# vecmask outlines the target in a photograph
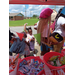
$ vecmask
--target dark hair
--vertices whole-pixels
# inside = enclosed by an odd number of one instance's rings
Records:
[[[64,16],[61,12],[64,7],[62,7],[58,12],[58,13],[55,19],[57,19],[61,16],[65,18],[65,14]]]
[[[27,37],[27,34],[24,32],[20,32],[24,34],[24,37]]]
[[[65,15],[61,13],[60,16],[64,17],[65,19]]]
[[[28,30],[29,33],[29,30],[33,30],[31,29],[33,28],[29,27],[25,29]]]

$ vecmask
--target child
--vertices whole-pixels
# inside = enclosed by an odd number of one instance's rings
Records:
[[[28,57],[30,54],[29,44],[30,43],[26,41],[26,43],[24,51],[22,54],[23,55],[25,56],[23,57]],[[25,41],[27,36],[25,32],[21,32],[25,34],[25,36],[24,34]]]
[[[35,40],[34,36],[32,35],[32,31],[31,27],[27,28],[28,31],[26,31],[26,27],[27,23],[25,23],[24,26],[24,30],[27,34],[26,42],[27,40],[29,43],[29,47],[30,51],[33,51],[34,52],[34,56],[36,56],[34,48]]]
[[[25,40],[26,36],[26,34],[24,33],[16,33],[20,36],[19,37],[13,38],[12,41],[14,41],[14,42],[11,47],[10,50],[11,53],[14,52],[17,54],[17,53],[22,54],[26,57],[27,56],[30,54],[29,48],[28,47],[29,43]],[[22,36],[23,36],[23,37],[22,38]]]

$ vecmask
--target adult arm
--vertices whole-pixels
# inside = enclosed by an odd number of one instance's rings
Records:
[[[34,24],[34,29],[37,30],[37,23]]]
[[[65,31],[65,24],[63,24],[62,27]]]
[[[52,34],[53,33],[53,29],[51,27],[50,29],[50,33]]]
[[[34,24],[34,28],[36,31],[39,23],[39,22],[38,20],[38,22]]]
[[[15,42],[13,41],[17,41],[17,39],[13,37],[11,40],[11,41]]]

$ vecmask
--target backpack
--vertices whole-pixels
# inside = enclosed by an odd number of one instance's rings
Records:
[[[22,53],[24,51],[25,47],[25,45],[26,45],[24,41],[25,41],[23,38],[21,42],[19,38],[18,37],[16,42],[15,40],[10,49],[10,53],[11,52],[17,53],[15,54]]]

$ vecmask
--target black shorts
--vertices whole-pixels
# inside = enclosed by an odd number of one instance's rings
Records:
[[[51,34],[50,37],[52,36],[59,42],[60,42],[64,39],[63,38],[59,33],[55,32]]]

